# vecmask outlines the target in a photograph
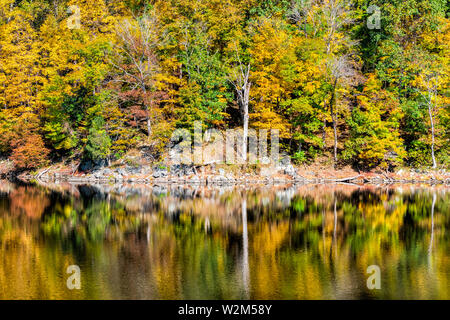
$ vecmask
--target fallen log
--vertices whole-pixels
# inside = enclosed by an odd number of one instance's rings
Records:
[[[362,177],[362,175],[359,175],[355,176],[346,178],[334,179],[323,179],[324,181],[331,182],[344,182],[354,180],[358,178]]]
[[[49,171],[52,167],[51,165],[50,167],[42,171],[35,176],[35,179],[39,181],[40,181],[40,177]]]

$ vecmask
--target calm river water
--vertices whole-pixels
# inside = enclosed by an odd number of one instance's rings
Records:
[[[286,188],[216,188],[128,186],[75,186],[62,184],[46,187],[14,184],[0,180],[0,299],[450,299],[450,194],[445,187],[415,187],[407,185],[384,187],[360,187],[352,185],[309,185]],[[69,265],[79,265],[81,272],[81,290],[69,290],[66,285]],[[366,269],[373,264],[380,267],[380,289],[368,290]]]

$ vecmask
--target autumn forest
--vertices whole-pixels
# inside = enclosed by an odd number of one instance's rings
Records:
[[[0,158],[10,159],[18,170],[39,168],[53,162],[86,159],[118,160],[133,149],[145,150],[155,160],[163,156],[173,131],[178,128],[193,130],[193,121],[202,121],[203,127],[223,130],[245,126],[257,129],[279,129],[281,147],[297,163],[311,163],[325,157],[339,164],[346,164],[366,169],[402,166],[438,168],[449,168],[450,102],[450,3],[446,0],[102,0],[0,0]]]

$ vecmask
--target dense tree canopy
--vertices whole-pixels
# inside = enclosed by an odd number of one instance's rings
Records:
[[[227,129],[240,127],[248,121],[249,128],[280,130],[281,145],[297,162],[312,162],[319,156],[329,157],[336,164],[352,164],[361,168],[390,167],[403,164],[418,166],[449,167],[450,42],[449,2],[445,0],[241,0],[21,0],[0,0],[0,153],[14,161],[17,168],[33,168],[54,161],[88,158],[113,160],[121,157],[130,149],[142,147],[158,156],[176,128],[192,129],[194,121],[201,120],[205,128]],[[246,114],[233,75],[240,65],[248,68]],[[377,19],[368,6],[379,7],[379,28],[367,23],[368,19]]]

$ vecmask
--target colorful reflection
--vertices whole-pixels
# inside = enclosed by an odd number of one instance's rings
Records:
[[[414,187],[410,186],[370,187],[347,185],[298,186],[287,188],[203,188],[132,186],[84,186],[62,185],[49,186],[17,185],[1,180],[0,193],[0,299],[450,299],[450,205],[448,189],[443,187]],[[68,265],[78,265],[81,269],[81,290],[69,290],[66,285]],[[366,270],[369,265],[378,265],[381,270],[381,289],[369,290],[366,284],[368,276]]]

